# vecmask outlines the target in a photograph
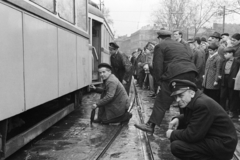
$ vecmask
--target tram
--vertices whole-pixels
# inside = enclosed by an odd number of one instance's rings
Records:
[[[0,159],[4,159],[8,157],[40,134],[79,106],[82,94],[89,84],[93,83],[101,83],[97,73],[97,65],[102,62],[109,62],[109,51],[106,49],[109,42],[113,40],[113,34],[104,17],[99,9],[89,4],[88,0],[0,0],[0,73],[1,77],[0,84],[0,153]]]

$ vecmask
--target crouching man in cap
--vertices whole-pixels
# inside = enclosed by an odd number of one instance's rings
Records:
[[[105,63],[102,63],[98,65],[98,69],[101,79],[102,77],[103,82],[103,86],[102,88],[98,87],[96,87],[93,85],[90,87],[94,90],[99,93],[101,93],[101,99],[95,104],[93,104],[93,109],[98,108],[99,108],[98,115],[98,119],[97,119],[92,122],[98,123],[102,123],[106,124],[113,123],[124,123],[129,121],[132,116],[132,114],[127,112],[130,102],[129,104],[129,99],[127,94],[126,91],[121,83],[116,77],[116,76],[111,73],[112,68],[109,64]]]
[[[171,96],[175,98],[175,100],[183,110],[183,114],[173,118],[169,124],[169,128],[165,135],[171,140],[171,151],[173,155],[181,159],[188,160],[230,160],[233,156],[238,140],[237,136],[236,131],[232,122],[227,114],[219,104],[198,90],[195,84],[187,80],[174,79],[169,83],[169,87],[172,92]]]

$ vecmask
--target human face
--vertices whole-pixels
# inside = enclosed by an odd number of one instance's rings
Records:
[[[209,40],[209,44],[214,43],[218,45],[218,44],[220,40],[217,38],[213,37],[209,37],[208,42]]]
[[[233,58],[233,53],[226,52],[225,54],[224,52],[224,56],[227,60],[231,58],[232,56]]]
[[[178,31],[177,31],[173,33],[173,39],[177,41],[181,38],[181,36]]]
[[[110,75],[111,73],[110,69],[106,68],[107,67],[102,67],[98,69],[99,74],[102,79],[102,80],[106,80]]]
[[[190,90],[186,90],[186,91],[180,94],[174,96],[175,100],[178,104],[180,108],[185,108],[190,102],[192,98],[193,97],[194,97],[195,92]]]
[[[215,50],[209,49],[208,50],[210,55],[213,55],[215,52]]]
[[[204,43],[201,43],[202,50],[203,48],[205,50],[207,47],[208,46]]]
[[[222,35],[221,37],[223,41],[227,41],[229,37],[225,35]]]
[[[109,46],[109,50],[110,54],[115,54],[117,50],[116,48],[116,50],[110,47]]]
[[[231,42],[232,46],[235,46],[239,44],[240,42],[240,40],[234,39],[236,38],[231,38]]]

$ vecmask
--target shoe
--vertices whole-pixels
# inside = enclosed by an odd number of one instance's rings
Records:
[[[91,122],[95,123],[101,123],[103,122],[99,119],[96,119]]]
[[[135,127],[143,131],[149,132],[149,133],[153,134],[154,132],[154,127],[156,126],[151,123],[147,123],[145,124],[134,124]]]
[[[126,114],[123,120],[122,122],[121,120],[121,124],[128,124],[131,118],[132,118],[132,114],[128,112],[124,113]]]

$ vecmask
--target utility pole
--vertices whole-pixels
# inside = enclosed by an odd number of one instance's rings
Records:
[[[223,6],[223,32],[224,34],[225,26],[225,6]]]

